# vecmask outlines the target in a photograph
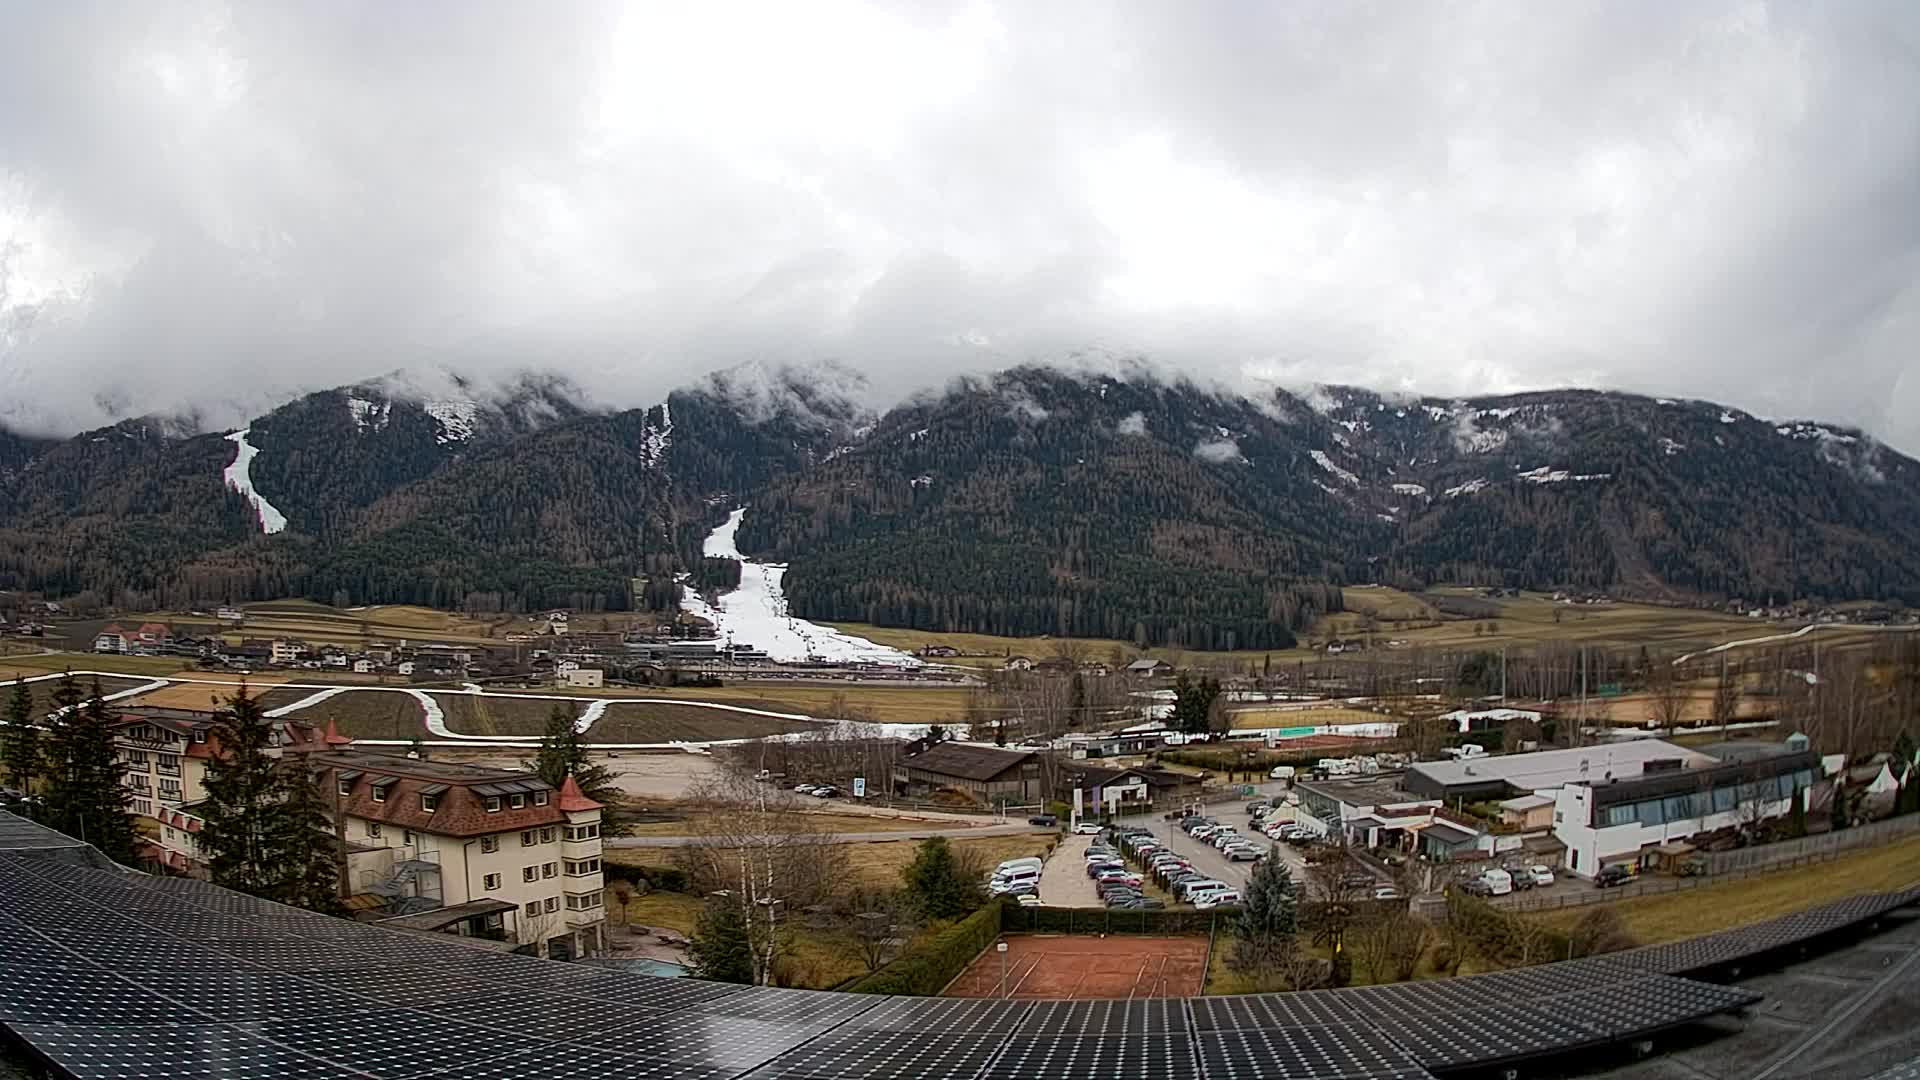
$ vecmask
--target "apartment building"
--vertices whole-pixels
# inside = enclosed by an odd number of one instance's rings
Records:
[[[316,752],[309,759],[336,805],[343,828],[352,892],[393,898],[407,926],[498,938],[551,958],[565,959],[602,952],[606,949],[600,804],[584,796],[570,776],[557,791],[529,772],[349,750]]]

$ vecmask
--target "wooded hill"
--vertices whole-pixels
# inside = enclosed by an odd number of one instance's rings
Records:
[[[1310,402],[1281,392],[1259,401],[1189,386],[1017,368],[872,417],[806,370],[717,376],[646,411],[583,411],[563,383],[535,380],[494,401],[418,401],[373,385],[310,394],[252,422],[252,483],[289,523],[266,537],[251,503],[222,480],[236,447],[219,433],[190,434],[144,419],[57,441],[0,435],[0,588],[91,598],[129,608],[185,607],[299,594],[338,605],[405,602],[474,609],[674,607],[678,574],[700,568],[700,541],[733,505],[750,507],[738,538],[744,550],[791,563],[786,583],[795,614],[951,631],[1115,637],[1195,648],[1282,647],[1317,614],[1341,608],[1340,584],[1367,581],[1584,588],[1658,599],[1864,599],[1920,603],[1920,466],[1847,428],[1762,421],[1715,405],[1575,390],[1466,401],[1388,398],[1359,389],[1327,387]]]

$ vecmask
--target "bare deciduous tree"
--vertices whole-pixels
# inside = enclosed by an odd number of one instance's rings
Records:
[[[1663,660],[1651,663],[1648,670],[1648,691],[1652,713],[1656,722],[1669,733],[1679,726],[1685,715],[1690,696],[1687,686],[1674,666]]]
[[[1430,939],[1431,929],[1425,920],[1414,915],[1402,905],[1394,904],[1355,928],[1351,936],[1355,950],[1361,957],[1374,983],[1386,983],[1411,979]]]
[[[753,949],[755,982],[768,985],[789,937],[782,920],[804,908],[833,900],[845,884],[846,854],[832,833],[812,826],[789,792],[742,778],[737,771],[722,772],[689,792],[700,808],[688,821],[690,843],[676,850],[675,861],[697,891],[708,894],[727,893],[727,902],[739,905]]]

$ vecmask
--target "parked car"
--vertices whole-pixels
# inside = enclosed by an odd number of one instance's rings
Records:
[[[821,786],[816,786],[812,793],[816,798],[823,799],[830,799],[840,796],[839,790],[830,785],[823,785]]]
[[[1058,819],[1054,815],[1048,814],[1042,814],[1040,815],[1035,815],[1029,818],[1029,825],[1048,827],[1056,827],[1058,823]]]
[[[1098,835],[1101,831],[1101,827],[1095,823],[1083,821],[1074,827],[1073,832],[1078,835]]]
[[[1594,879],[1596,887],[1607,888],[1627,884],[1637,879],[1638,875],[1634,868],[1621,864],[1614,864],[1602,868],[1596,875]]]
[[[1194,905],[1197,909],[1206,910],[1217,906],[1237,904],[1241,902],[1241,895],[1237,890],[1229,889],[1207,892],[1194,900]]]
[[[1552,869],[1544,865],[1537,864],[1527,868],[1526,871],[1536,887],[1544,887],[1553,885],[1556,879]]]
[[[1372,898],[1376,901],[1396,901],[1403,898],[1401,893],[1394,885],[1377,885],[1373,891]]]
[[[1017,901],[1021,907],[1034,907],[1041,906],[1042,902],[1037,892],[1032,893],[1017,894]]]
[[[1494,896],[1507,895],[1514,891],[1513,876],[1504,869],[1491,869],[1484,872],[1480,878],[1488,887],[1490,895]]]
[[[1259,859],[1262,853],[1259,849],[1249,844],[1229,845],[1224,852],[1229,861],[1254,861]]]
[[[1483,897],[1491,897],[1493,888],[1482,878],[1474,878],[1461,883],[1459,887],[1460,891],[1470,896]]]

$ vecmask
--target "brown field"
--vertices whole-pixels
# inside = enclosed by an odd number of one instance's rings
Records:
[[[812,724],[670,703],[615,701],[586,734],[591,743],[632,743],[717,740],[760,737],[812,729]],[[452,694],[435,694],[451,729],[462,734],[515,735],[541,735],[556,701]]]
[[[1007,998],[1027,1000],[1086,1000],[1188,997],[1200,995],[1207,971],[1208,943],[1206,937],[1194,937],[1007,935],[1004,971],[1001,956],[995,949],[984,950],[944,992],[944,997],[1001,997],[1003,985]]]
[[[20,674],[35,676],[69,670],[114,672],[131,676],[159,677],[183,672],[192,666],[179,658],[162,657],[124,656],[83,652],[62,652],[35,656],[13,656],[0,663],[0,675],[9,678]]]
[[[745,685],[714,687],[611,687],[590,692],[596,698],[682,698],[826,718],[834,716],[836,699],[843,698],[850,718],[876,722],[919,723],[961,722],[970,696],[966,689],[937,687],[905,687],[865,684],[830,686],[756,682]],[[493,692],[510,695],[521,691],[503,688]],[[528,694],[549,693],[538,689],[523,691]]]
[[[273,691],[272,687],[292,678],[291,674],[258,674],[246,677],[207,674],[194,676],[208,681],[180,682],[122,702],[130,706],[206,710],[215,709],[245,686],[250,694],[264,699],[269,693],[293,695],[287,701],[298,700],[315,692],[311,690],[295,691]],[[289,702],[280,701],[266,707],[271,708]],[[208,685],[207,682],[217,682],[225,685]]]
[[[57,685],[57,680],[49,680],[28,685],[30,700],[30,717],[34,720],[42,719],[50,709],[52,695]],[[142,685],[140,680],[103,677],[98,680],[102,694],[111,694]],[[93,677],[76,677],[77,684],[84,694],[90,695],[94,682]],[[10,695],[12,688],[0,686],[0,699]],[[109,707],[118,708],[123,702],[113,702]]]
[[[1298,727],[1391,722],[1401,718],[1396,716],[1359,709],[1339,707],[1287,708],[1252,708],[1233,711],[1230,716],[1232,728],[1239,729]]]
[[[806,825],[818,830],[836,833],[875,833],[924,831],[933,828],[945,829],[965,826],[964,822],[953,820],[931,821],[864,814],[807,813],[798,816]],[[682,836],[694,834],[698,830],[697,817],[702,812],[695,810],[685,816],[667,820],[642,822],[629,825],[630,834],[644,836]]]
[[[949,634],[905,628],[881,627],[869,624],[836,622],[828,625],[890,647],[911,651],[932,644],[946,644],[970,653],[988,653],[992,655],[954,658],[937,662],[976,666],[998,667],[1008,655],[1022,655],[1037,659],[1055,655],[1063,640],[1092,659],[1111,663],[1118,658],[1123,662],[1138,656],[1159,657],[1179,666],[1221,660],[1241,661],[1262,656],[1264,651],[1212,652],[1155,647],[1142,650],[1125,640],[1089,638],[1061,639],[1046,636],[1026,638],[962,633]],[[1274,650],[1276,658],[1285,654]]]
[[[377,738],[406,739],[431,737],[424,724],[424,713],[417,701],[407,694],[377,691],[351,691],[334,697],[292,715],[303,722],[323,726],[330,720],[337,721],[339,733],[352,738]],[[313,691],[274,691],[273,694],[298,693],[303,696]]]

